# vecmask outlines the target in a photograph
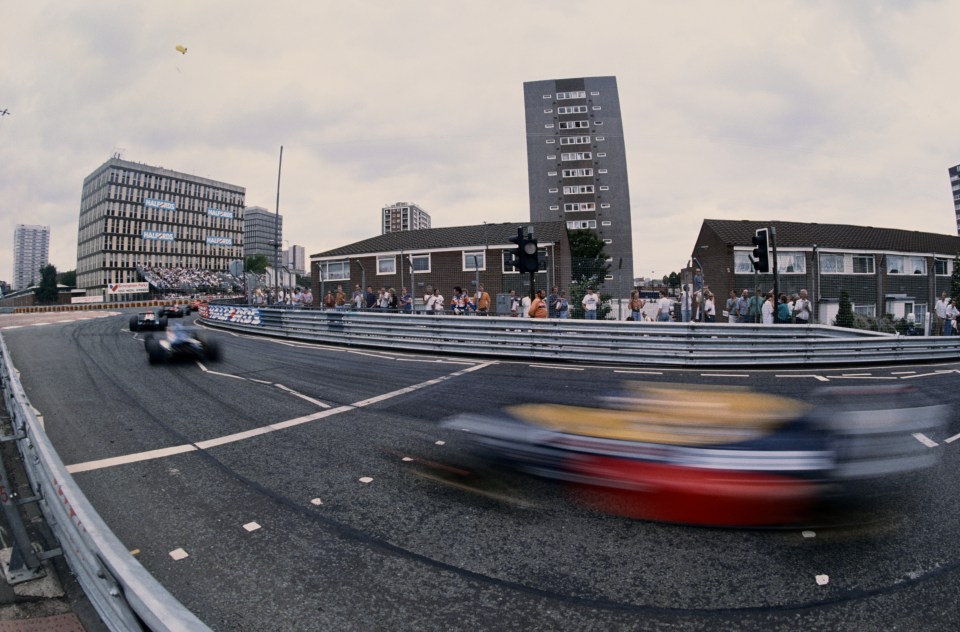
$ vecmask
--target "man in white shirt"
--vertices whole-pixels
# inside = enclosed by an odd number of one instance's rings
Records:
[[[595,292],[593,287],[588,287],[587,293],[582,300],[582,304],[584,311],[584,318],[587,320],[596,320],[599,301],[599,297]]]
[[[935,304],[935,316],[936,316],[933,328],[932,335],[943,335],[944,323],[949,302],[946,292],[943,292],[940,299]]]
[[[811,304],[807,297],[808,297],[807,290],[801,289],[797,300],[794,306],[795,324],[809,324],[811,312]]]

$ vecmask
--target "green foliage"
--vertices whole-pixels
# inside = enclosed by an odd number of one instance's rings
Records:
[[[681,283],[681,279],[680,275],[676,272],[671,272],[668,279],[667,284],[670,288],[675,290],[680,287]]]
[[[71,270],[57,274],[57,282],[62,285],[73,288],[76,287],[76,270]]]
[[[306,275],[301,275],[297,274],[296,277],[296,284],[302,288],[312,287],[312,280],[310,276]]]
[[[600,293],[600,286],[610,269],[604,250],[604,244],[595,231],[587,229],[580,230],[569,230],[568,235],[571,251],[571,285],[569,294],[570,314],[571,318],[583,318],[582,299],[587,292],[587,288],[591,286]],[[604,303],[599,306],[597,315],[598,319],[604,319],[611,309],[608,303]],[[610,296],[601,294],[601,299],[609,302]]]
[[[249,256],[245,260],[245,271],[257,274],[263,274],[270,263],[266,255],[258,254]]]
[[[40,268],[41,280],[35,291],[35,295],[38,303],[43,304],[55,303],[58,297],[57,284],[57,272],[55,266],[49,263],[46,267]]]
[[[950,298],[960,298],[960,253],[958,253],[955,258],[953,266],[953,270],[951,278],[951,285]]]
[[[834,324],[839,327],[843,327],[854,328],[854,316],[851,303],[848,295],[846,291],[842,291],[839,300],[839,309]]]

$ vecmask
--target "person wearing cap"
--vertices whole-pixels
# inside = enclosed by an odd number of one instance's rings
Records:
[[[599,298],[593,287],[587,287],[587,293],[582,300],[582,304],[584,311],[584,318],[587,320],[596,320],[599,302]]]

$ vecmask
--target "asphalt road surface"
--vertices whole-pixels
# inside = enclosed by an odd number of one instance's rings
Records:
[[[926,480],[904,480],[905,494],[868,522],[778,529],[719,529],[655,523],[596,513],[580,503],[577,494],[558,483],[486,468],[470,454],[461,432],[439,428],[440,421],[465,411],[493,411],[520,402],[588,403],[626,379],[696,385],[745,386],[808,401],[825,384],[911,384],[933,401],[960,411],[960,364],[821,371],[644,371],[599,367],[485,361],[381,351],[356,351],[210,331],[225,349],[222,362],[149,366],[141,334],[128,332],[126,314],[88,320],[0,327],[33,405],[42,413],[48,435],[91,502],[128,548],[182,602],[215,630],[800,630],[956,630],[960,591],[959,507],[960,415],[953,413],[943,436],[926,437],[942,459]]]

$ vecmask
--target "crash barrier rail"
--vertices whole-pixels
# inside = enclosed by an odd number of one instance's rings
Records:
[[[148,301],[136,301],[120,303],[90,303],[55,305],[6,307],[0,308],[0,313],[13,313],[17,314],[62,312],[73,311],[110,310],[129,308],[158,307],[171,305],[176,306],[190,304],[190,300],[150,300]]]
[[[644,366],[711,367],[805,366],[947,361],[960,359],[960,337],[925,337],[888,334],[823,325],[771,325],[700,323],[667,323],[417,315],[365,312],[274,309],[223,305],[201,306],[201,321],[212,326],[289,339],[359,347],[531,360],[550,360]]]
[[[89,599],[108,628],[117,631],[146,630],[157,631],[201,631],[210,629],[175,598],[139,563],[99,516],[68,472],[53,447],[24,392],[2,336],[0,336],[0,374],[5,401],[32,491],[69,565]]]

